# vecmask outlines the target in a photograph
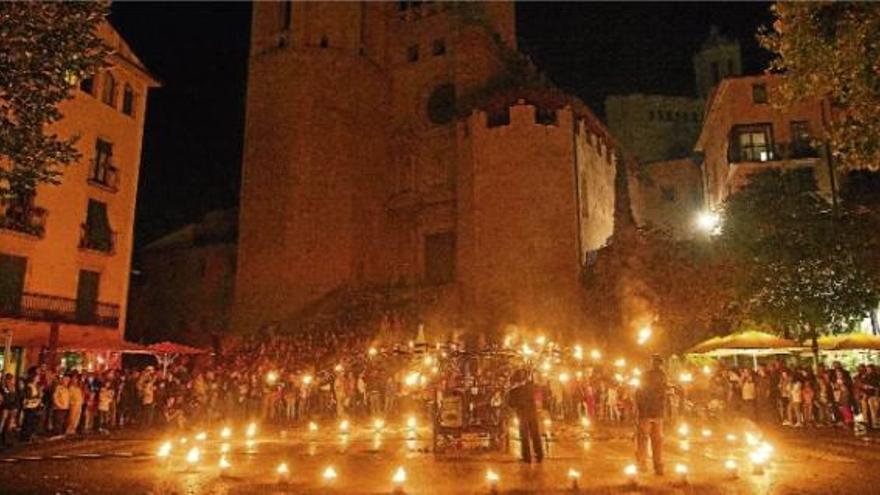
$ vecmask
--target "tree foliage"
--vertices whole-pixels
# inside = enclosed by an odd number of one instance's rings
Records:
[[[871,2],[778,2],[773,8],[775,19],[772,30],[766,30],[759,35],[762,45],[777,56],[771,63],[771,70],[781,72],[782,92],[787,101],[810,97],[828,98],[835,108],[824,137],[830,142],[833,153],[842,166],[852,169],[865,168],[874,170],[880,167],[880,4]]]
[[[22,1],[0,3],[0,199],[11,195],[33,193],[40,182],[57,183],[62,167],[79,159],[79,154],[75,148],[76,137],[62,139],[49,131],[48,126],[62,118],[58,105],[72,95],[71,88],[76,81],[95,73],[104,63],[108,50],[98,36],[98,28],[107,14],[107,4],[95,2],[49,2]]]
[[[720,248],[739,261],[744,270],[735,280],[736,292],[746,317],[756,322],[768,324],[784,335],[804,339],[848,329],[877,306],[880,295],[876,266],[867,255],[877,247],[867,216],[843,202],[835,211],[826,199],[818,194],[812,169],[805,168],[789,171],[771,169],[753,175],[746,187],[730,196],[725,206]]]

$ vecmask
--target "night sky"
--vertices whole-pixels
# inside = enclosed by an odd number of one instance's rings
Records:
[[[150,92],[139,189],[136,228],[136,249],[173,229],[199,219],[206,211],[238,204],[250,9],[249,3],[118,3],[113,4],[111,21],[150,70],[163,82],[163,87]],[[755,38],[757,27],[771,22],[767,3],[539,3],[517,4],[517,25],[521,48],[559,86],[579,96],[601,115],[605,95],[638,92],[691,96],[695,91],[691,58],[714,24],[724,35],[741,40],[746,73],[761,71],[769,56],[758,48]]]

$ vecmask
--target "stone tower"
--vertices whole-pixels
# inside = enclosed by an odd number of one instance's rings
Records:
[[[329,292],[342,286],[410,282],[424,277],[424,242],[433,235],[438,249],[454,249],[456,144],[456,96],[483,82],[500,67],[497,44],[515,45],[513,3],[488,3],[476,10],[473,6],[428,2],[286,2],[255,2],[253,8],[241,198],[240,235],[233,328],[251,330],[280,321]]]
[[[718,26],[712,26],[709,36],[702,45],[700,51],[694,56],[693,61],[696,79],[696,85],[699,98],[705,100],[714,88],[723,78],[742,74],[742,66],[740,46],[737,40],[732,41],[721,35]]]

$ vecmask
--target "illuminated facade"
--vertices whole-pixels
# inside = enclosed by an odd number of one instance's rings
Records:
[[[0,209],[0,331],[10,330],[14,355],[4,363],[7,370],[34,364],[44,349],[52,356],[55,350],[98,351],[118,348],[122,343],[128,289],[134,218],[144,120],[148,90],[158,84],[114,29],[106,23],[98,33],[113,51],[108,60],[111,66],[73,88],[73,98],[61,103],[60,110],[64,117],[50,129],[63,138],[78,134],[77,147],[83,159],[64,168],[60,185],[40,185],[33,197],[2,205]]]
[[[280,323],[339,287],[393,286],[430,296],[430,304],[421,305],[421,316],[429,328],[496,328],[508,322],[563,330],[581,327],[579,275],[590,252],[600,248],[612,231],[615,158],[606,132],[590,112],[568,97],[552,99],[546,95],[515,95],[486,111],[463,114],[456,102],[477,91],[505,67],[504,50],[515,50],[513,3],[459,5],[450,3],[255,3],[254,4],[241,203],[239,251],[233,327],[249,331]]]

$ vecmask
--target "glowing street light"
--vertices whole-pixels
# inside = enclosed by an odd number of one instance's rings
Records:
[[[702,428],[701,435],[705,438],[709,439],[712,435],[712,431],[709,429],[704,428],[703,430]]]
[[[689,433],[689,428],[687,424],[686,423],[682,423],[677,430],[678,434],[683,437],[687,437]]]
[[[342,420],[339,425],[339,429],[341,433],[345,434],[349,432],[350,425],[348,420]]]
[[[370,357],[374,357],[378,354],[378,350],[374,347],[370,347],[368,350],[368,356]]]
[[[583,359],[583,350],[581,346],[579,345],[575,345],[573,352],[573,358],[579,361]]]
[[[711,234],[717,234],[720,228],[721,218],[717,213],[710,211],[702,211],[697,214],[696,221],[697,227],[704,232]]]
[[[626,360],[623,358],[619,358],[613,362],[614,366],[618,368],[622,368],[622,367],[626,366]]]
[[[375,419],[373,424],[375,432],[381,432],[385,425],[385,423],[383,419]]]
[[[248,426],[246,430],[246,437],[248,438],[252,438],[255,436],[256,432],[256,424],[252,422]]]
[[[207,439],[207,435],[206,433],[202,431],[203,432],[199,432],[194,438],[198,441],[204,441]]]
[[[570,378],[569,374],[567,372],[563,372],[559,374],[559,381],[564,384],[568,382]]]
[[[592,349],[590,353],[590,356],[593,361],[598,361],[600,360],[602,356],[601,352],[597,349]]]
[[[684,372],[680,373],[679,378],[680,383],[685,384],[689,384],[693,382],[693,374],[689,372]]]
[[[652,333],[652,329],[647,326],[642,328],[638,331],[637,340],[638,345],[645,345],[651,337]]]
[[[314,421],[310,421],[308,424],[308,430],[313,433],[317,431],[318,430],[318,426]]]
[[[415,416],[409,416],[407,420],[407,429],[411,430],[415,430],[417,426],[417,421]]]
[[[227,426],[223,427],[220,433],[221,438],[225,439],[229,439],[231,436],[231,428]]]

